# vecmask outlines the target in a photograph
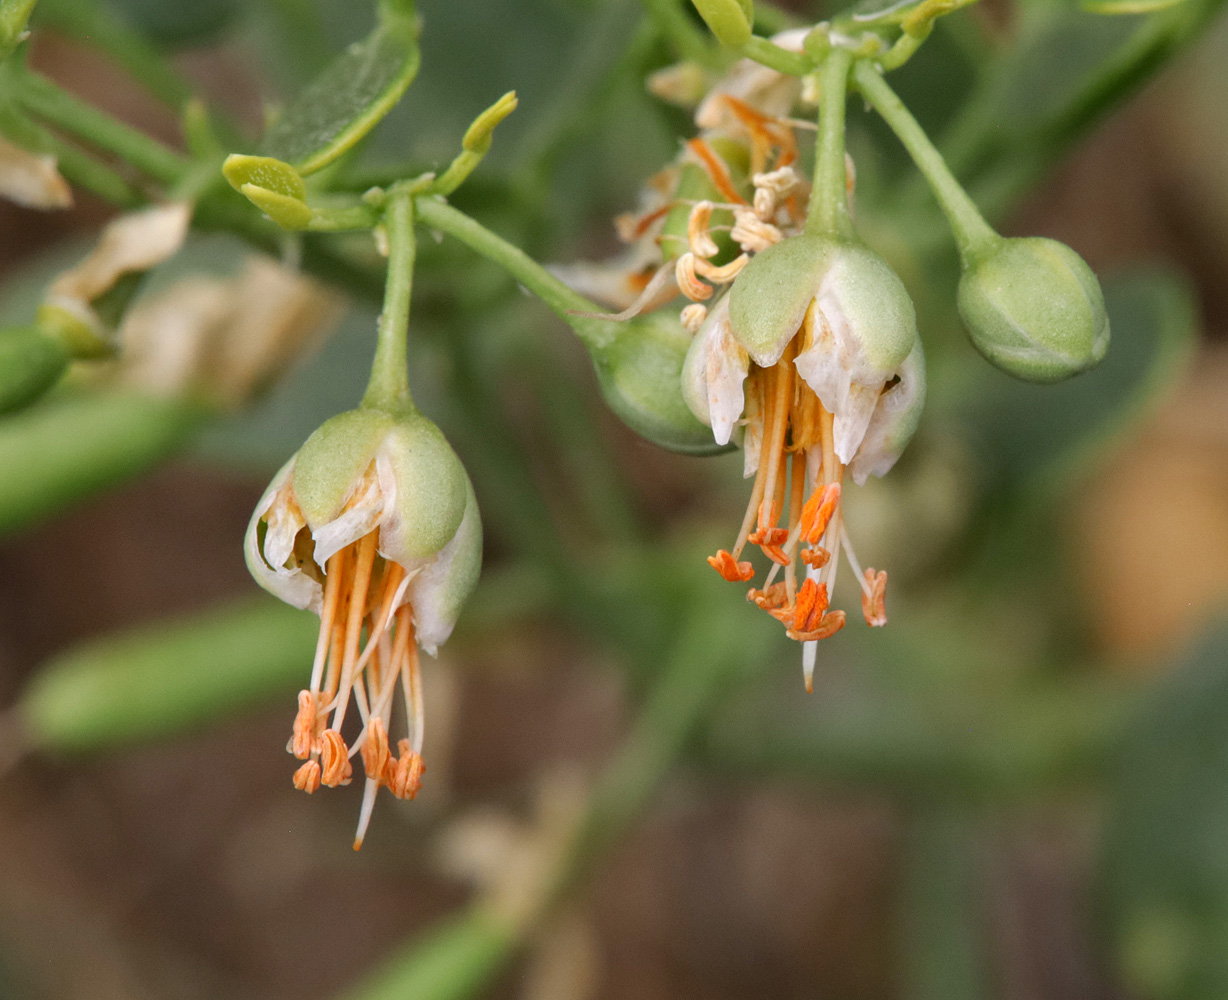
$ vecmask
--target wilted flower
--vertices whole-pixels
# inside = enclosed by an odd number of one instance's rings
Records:
[[[367,783],[354,846],[361,847],[378,787],[388,787],[397,798],[414,798],[422,782],[424,718],[417,646],[433,654],[451,633],[462,605],[476,582],[481,562],[481,524],[472,487],[461,463],[436,426],[420,414],[394,416],[377,409],[365,408],[340,414],[323,424],[276,476],[253,514],[245,542],[248,567],[259,584],[283,600],[320,615],[320,632],[309,687],[302,690],[288,750],[304,762],[294,774],[294,786],[308,792],[351,782],[353,756],[361,754]],[[397,687],[401,690],[407,734],[392,751],[389,736]],[[360,717],[362,730],[348,745],[342,734],[352,696]]]
[[[0,136],[0,195],[24,207],[39,209],[58,209],[72,207],[73,201],[71,189],[58,171],[56,158],[52,155],[34,153],[12,143]]]
[[[742,428],[746,476],[755,476],[750,500],[734,546],[709,558],[710,564],[728,580],[748,582],[756,575],[752,564],[740,558],[747,544],[757,545],[775,564],[761,588],[752,588],[747,597],[783,623],[790,638],[803,642],[805,677],[810,689],[816,642],[845,626],[845,611],[828,610],[842,549],[860,581],[864,619],[873,627],[885,624],[886,572],[860,566],[843,523],[841,499],[845,470],[859,483],[889,470],[915,429],[925,395],[924,363],[911,300],[895,273],[873,252],[856,243],[804,235],[788,238],[754,257],[715,307],[695,339],[684,369],[684,394],[698,417],[711,426],[717,442],[729,441],[736,427]],[[797,563],[804,568],[799,584]]]

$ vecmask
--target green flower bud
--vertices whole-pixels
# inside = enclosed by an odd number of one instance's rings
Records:
[[[666,449],[684,454],[701,455],[715,454],[725,450],[725,442],[715,443],[711,431],[697,420],[683,397],[682,370],[691,339],[675,316],[658,313],[620,324],[615,339],[607,347],[591,352],[602,396],[609,407],[635,432]]]
[[[69,359],[67,348],[58,340],[47,336],[37,329],[22,327],[0,330],[0,414],[19,409],[32,402],[57,382],[67,367]]]
[[[282,600],[320,615],[320,632],[309,687],[301,691],[289,750],[304,762],[294,774],[294,786],[306,791],[350,783],[353,754],[360,750],[367,781],[355,849],[361,845],[378,787],[388,787],[399,798],[413,798],[421,784],[423,713],[417,646],[432,654],[449,637],[462,606],[476,583],[481,563],[481,525],[473,489],[461,463],[436,426],[418,413],[396,416],[372,407],[339,414],[320,427],[277,475],[253,514],[244,544],[248,566],[258,583]],[[353,691],[367,719],[358,738],[348,747],[340,733]],[[403,691],[406,736],[392,753],[389,736],[397,690]]]
[[[1085,262],[1065,244],[1046,238],[1003,239],[992,251],[964,271],[958,290],[958,309],[977,349],[993,365],[1021,379],[1037,382],[1056,382],[1094,367],[1103,358],[1109,344],[1109,323],[1098,279]]]

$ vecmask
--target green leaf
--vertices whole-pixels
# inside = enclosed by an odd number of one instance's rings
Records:
[[[394,107],[416,75],[420,60],[416,37],[417,29],[412,17],[388,15],[369,37],[351,46],[311,83],[272,125],[263,139],[263,150],[268,156],[291,163],[303,176],[319,170],[353,147]]]
[[[23,39],[29,17],[37,0],[0,0],[0,58],[6,57]]]
[[[1146,14],[1165,9],[1187,1],[1185,0],[1082,0],[1080,5],[1082,9],[1090,13],[1105,15],[1133,15]]]
[[[1129,994],[1154,1000],[1199,1000],[1228,996],[1228,763],[1228,629],[1222,624],[1185,657],[1182,667],[1168,677],[1134,725],[1120,751],[1110,791],[1110,808],[1100,875],[1100,917]]]
[[[265,597],[93,640],[62,653],[36,671],[17,706],[26,735],[37,749],[63,752],[83,752],[168,735],[284,690],[290,700],[298,678],[307,676],[318,635],[314,616]]]
[[[1016,482],[1038,475],[1050,482],[1090,471],[1095,461],[1124,439],[1133,428],[1162,401],[1188,369],[1198,329],[1191,289],[1176,273],[1153,268],[1137,268],[1110,276],[1102,285],[1114,339],[1104,360],[1097,368],[1054,386],[1023,383],[995,370],[984,371],[981,381],[982,391],[966,410],[967,422],[997,466],[997,475]]]
[[[241,8],[240,0],[191,0],[187,2],[169,3],[164,0],[106,0],[106,4],[142,34],[155,42],[170,46],[185,46],[204,43],[220,34],[235,18]]]
[[[0,533],[12,531],[52,514],[86,496],[141,474],[185,446],[209,414],[198,406],[181,400],[161,399],[126,391],[86,396],[49,399],[0,422],[0,467],[5,470],[0,479]]]

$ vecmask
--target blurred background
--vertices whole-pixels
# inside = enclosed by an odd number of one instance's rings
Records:
[[[124,379],[80,379],[0,426],[0,688],[11,763],[0,784],[0,998],[156,998],[493,997],[557,1000],[1225,998],[1228,994],[1228,256],[1228,25],[1214,0],[1188,0],[1152,13],[1100,16],[1061,2],[987,0],[947,19],[893,82],[1003,231],[1065,240],[1102,276],[1114,335],[1100,369],[1055,387],[1023,385],[987,366],[968,345],[954,311],[955,255],[932,203],[890,135],[854,102],[849,112],[860,230],[909,283],[929,358],[930,401],[918,435],[895,470],[846,501],[863,560],[891,571],[888,629],[849,628],[821,646],[814,695],[803,693],[798,651],[707,569],[703,555],[728,542],[746,504],[740,456],[681,458],[637,438],[603,407],[588,359],[563,325],[499,271],[451,240],[423,240],[411,331],[411,379],[419,406],[442,426],[473,476],[487,530],[484,580],[439,660],[426,662],[428,777],[417,802],[380,802],[363,852],[349,849],[360,786],[307,798],[293,790],[284,746],[314,640],[313,618],[265,599],[247,575],[240,546],[249,515],[270,477],[319,423],[361,397],[380,308],[367,283],[334,274],[325,313],[338,315],[251,405],[187,418],[183,400],[112,429],[106,414]],[[447,164],[471,118],[507,89],[521,98],[482,169],[452,201],[543,261],[600,258],[618,249],[611,220],[693,132],[686,114],[646,94],[644,77],[680,55],[633,0],[423,1],[422,71],[405,99],[339,172],[336,186],[354,189]],[[354,0],[46,0],[35,11],[28,62],[69,91],[178,149],[183,94],[206,96],[253,149],[266,106],[285,101],[373,20]],[[82,190],[70,210],[43,214],[0,201],[0,318],[25,320],[49,278],[80,256],[114,205]],[[234,274],[249,248],[233,233],[202,232],[142,290],[151,297],[188,273]],[[813,23],[834,9],[793,2],[760,21]],[[465,937],[486,915],[511,913],[497,934]],[[106,660],[116,687],[93,689],[89,666]],[[244,671],[236,686],[174,681]],[[93,474],[77,447],[113,455]],[[131,455],[138,425],[157,439]]]

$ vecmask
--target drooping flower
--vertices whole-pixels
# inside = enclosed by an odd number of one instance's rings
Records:
[[[698,417],[711,426],[717,442],[730,440],[736,428],[742,428],[746,476],[755,476],[750,500],[734,545],[708,558],[711,565],[728,580],[748,583],[756,575],[751,562],[740,559],[747,544],[758,546],[774,564],[761,588],[751,588],[747,598],[785,624],[789,637],[804,643],[805,682],[811,687],[816,643],[845,626],[845,611],[829,609],[842,550],[860,581],[864,619],[873,627],[885,624],[886,572],[860,566],[841,516],[841,499],[846,469],[858,484],[891,468],[916,426],[925,395],[924,362],[912,304],[897,276],[876,254],[857,243],[800,235],[782,241],[752,259],[714,309],[695,338],[684,369],[684,395]]]
[[[378,788],[387,787],[397,798],[415,798],[423,776],[424,716],[418,646],[433,655],[450,635],[462,606],[477,580],[481,559],[481,524],[473,490],[463,466],[436,426],[421,415],[395,416],[368,407],[339,414],[320,427],[275,478],[255,510],[245,540],[248,567],[259,584],[283,600],[320,615],[320,631],[309,686],[301,691],[288,750],[304,762],[294,774],[294,786],[307,792],[351,782],[354,755],[362,755],[365,788],[354,848],[362,846]],[[403,702],[406,735],[393,746],[390,737],[398,688]],[[359,732],[349,743],[343,736],[352,700],[357,710]]]

